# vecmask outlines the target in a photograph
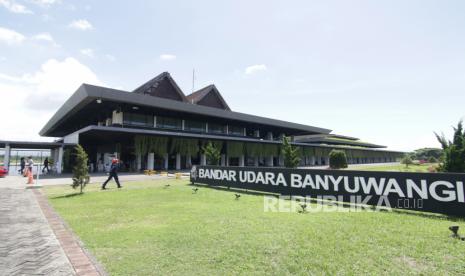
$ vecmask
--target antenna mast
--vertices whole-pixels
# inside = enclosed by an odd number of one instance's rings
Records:
[[[195,84],[195,68],[193,68],[192,79],[192,94],[194,92]]]

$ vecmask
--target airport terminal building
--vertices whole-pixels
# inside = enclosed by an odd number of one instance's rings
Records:
[[[363,142],[356,138],[332,134],[330,129],[299,124],[236,112],[232,111],[218,90],[213,84],[187,95],[184,94],[168,72],[164,72],[130,92],[103,87],[83,84],[59,109],[40,132],[40,135],[50,137],[63,137],[55,143],[62,143],[63,147],[55,147],[52,151],[52,156],[61,170],[71,158],[72,145],[81,144],[88,154],[92,171],[100,171],[114,155],[123,161],[123,171],[137,171],[148,169],[182,170],[197,164],[205,165],[207,161],[201,147],[209,142],[221,151],[221,166],[283,166],[283,160],[280,151],[283,136],[291,137],[292,144],[301,148],[301,166],[328,165],[328,153],[333,149],[343,149],[347,154],[349,163],[369,163],[392,162],[400,157],[403,153],[386,150],[384,146]]]

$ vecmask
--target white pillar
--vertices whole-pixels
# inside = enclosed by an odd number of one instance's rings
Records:
[[[180,170],[181,168],[181,155],[182,154],[178,153],[176,155],[176,170]]]
[[[201,166],[205,166],[206,164],[206,156],[205,154],[201,154],[200,159],[200,164]]]
[[[229,166],[229,156],[227,155],[225,155],[225,165],[228,166]]]
[[[142,168],[142,154],[138,153],[140,154],[137,154],[136,159],[136,167],[139,172]]]
[[[5,168],[9,169],[9,165],[10,155],[11,149],[9,144],[6,144],[5,148],[4,157],[4,164]]]
[[[167,170],[168,170],[169,160],[169,155],[170,154],[166,153],[164,155],[164,169]]]
[[[245,162],[245,158],[244,155],[241,155],[239,158],[239,165],[240,167],[244,167]]]
[[[189,168],[192,166],[191,155],[189,154],[187,155],[186,156],[186,167]]]
[[[221,166],[226,166],[226,158],[225,154],[221,154]]]
[[[147,162],[147,169],[149,170],[153,170],[154,168],[154,153],[148,153]]]
[[[310,165],[314,166],[315,164],[315,156],[311,156],[310,159]]]
[[[59,147],[58,152],[58,157],[56,161],[57,174],[61,174],[62,173],[63,159],[63,147]]]
[[[266,157],[266,165],[269,167],[273,167],[273,156],[270,156]]]
[[[284,158],[281,154],[279,157],[278,164],[278,166],[283,167],[284,165]]]
[[[259,157],[257,156],[255,157],[254,158],[254,166],[257,167],[259,166]]]
[[[325,157],[325,165],[327,165],[328,167],[329,163],[329,157]]]

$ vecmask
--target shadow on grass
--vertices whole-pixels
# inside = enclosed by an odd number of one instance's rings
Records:
[[[62,196],[49,197],[52,199],[57,199],[68,198],[72,198],[77,196],[81,196],[85,194],[83,193],[70,193],[72,194],[60,195]]]
[[[375,206],[369,205],[364,205],[363,207],[364,209],[376,212],[382,212],[384,213],[389,212],[404,215],[416,216],[421,217],[440,220],[448,220],[454,222],[465,222],[465,218],[458,216],[449,215],[437,213],[432,213],[402,209],[391,208],[390,210],[383,209],[379,209]],[[249,190],[222,186],[213,186],[205,184],[197,183],[190,183],[189,186],[202,187],[211,189],[237,193],[250,195],[263,196],[273,196],[277,197],[282,196],[290,196],[288,195],[282,195],[275,193],[270,193],[259,191],[253,191]],[[336,201],[338,202],[331,201],[333,202],[311,198],[310,201],[312,203],[327,204],[338,204],[344,208],[348,208],[349,209],[354,207],[354,204],[345,202]],[[285,200],[292,200],[290,197]],[[357,206],[361,209],[360,205],[355,204]]]

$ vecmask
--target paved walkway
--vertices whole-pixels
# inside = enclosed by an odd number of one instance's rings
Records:
[[[40,190],[25,190],[24,178],[14,176],[1,179],[0,184],[0,275],[104,275],[103,271],[88,253],[83,250],[79,241],[49,205],[47,200]]]

